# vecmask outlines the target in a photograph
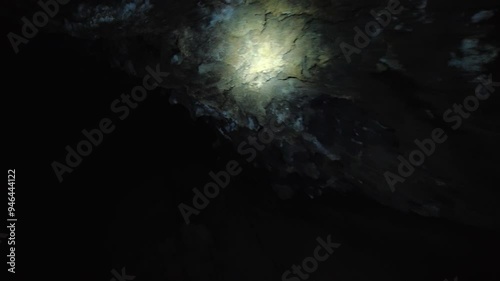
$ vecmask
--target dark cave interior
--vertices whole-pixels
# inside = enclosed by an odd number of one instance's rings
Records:
[[[484,39],[494,46],[500,46],[497,14],[478,29],[458,27],[447,37],[441,36],[434,46],[422,46],[436,37],[424,35],[429,29],[452,25],[453,17],[441,17],[439,4],[431,5],[434,23],[408,34],[385,35],[384,43],[372,43],[352,65],[343,65],[344,71],[325,66],[339,81],[332,89],[318,59],[315,65],[296,76],[285,64],[282,73],[273,69],[280,63],[263,59],[249,68],[264,74],[228,70],[198,57],[207,50],[176,33],[180,26],[206,21],[209,27],[224,24],[228,6],[255,1],[208,1],[221,19],[205,19],[198,10],[191,11],[196,1],[151,1],[155,10],[163,7],[166,11],[146,15],[153,22],[166,12],[173,17],[138,30],[134,24],[106,25],[93,30],[80,18],[81,30],[69,32],[59,29],[64,20],[52,22],[14,56],[9,45],[4,50],[5,100],[8,109],[6,126],[8,163],[20,169],[17,205],[22,220],[16,234],[19,240],[16,278],[7,280],[25,280],[33,274],[56,280],[111,280],[123,268],[136,280],[281,280],[472,280],[479,281],[500,280],[498,263],[500,219],[498,182],[499,100],[491,98],[458,130],[447,130],[449,139],[405,185],[392,192],[385,186],[384,169],[411,146],[414,138],[429,137],[431,129],[445,126],[441,118],[429,118],[470,93],[473,74],[440,65],[443,55],[462,35]],[[157,57],[175,78],[148,92],[148,97],[123,120],[109,110],[112,102],[144,81],[138,65],[152,65],[149,57]],[[82,138],[82,129],[93,130],[107,116],[117,127],[59,183],[51,163],[67,161],[65,147],[75,147]],[[214,178],[208,173],[225,170],[230,160],[240,163],[241,171],[187,225],[180,211],[180,203],[193,205],[193,188],[201,189]],[[280,112],[282,102],[290,108],[285,129],[250,162],[241,154],[238,145],[267,124],[269,112]],[[341,245],[314,270],[285,277],[283,273],[312,256],[319,239],[328,237]],[[22,0],[16,4],[5,4],[3,34],[20,29],[19,17],[35,12],[38,6]],[[385,57],[382,71],[376,71],[371,58],[380,54],[381,44],[392,45],[405,68],[398,68]],[[272,90],[293,86],[304,90],[292,98],[266,97],[265,83],[274,83]],[[495,11],[500,6],[492,1],[478,1],[474,4],[457,4],[449,14],[459,14],[467,9]],[[500,78],[498,59],[489,61],[484,53],[473,54],[473,60],[486,60],[481,71]],[[315,20],[306,21],[327,37],[330,31],[325,26],[314,27],[314,22],[323,20],[321,14],[307,10]],[[164,34],[176,34],[178,47],[161,43],[162,50],[152,43],[166,41]],[[70,3],[58,18],[69,18],[79,5]],[[263,96],[240,94],[239,82]],[[235,76],[228,82],[212,73],[212,69]],[[420,40],[425,43],[411,48],[400,42]],[[439,79],[431,78],[433,69],[443,72]],[[342,62],[345,56],[337,54],[329,60]],[[274,45],[268,50],[257,49],[257,53],[271,52],[280,46]],[[130,72],[124,56],[135,64]],[[425,59],[414,51],[429,52]],[[164,25],[172,28],[159,31],[154,28]],[[325,87],[337,94],[327,96]],[[363,7],[368,1],[353,1]],[[315,1],[315,5],[337,1]],[[122,44],[129,50],[120,54]],[[2,255],[8,247],[1,243]],[[89,7],[100,2],[88,1]]]

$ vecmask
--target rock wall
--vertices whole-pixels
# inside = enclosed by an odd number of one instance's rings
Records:
[[[495,111],[499,100],[495,93],[483,100],[455,130],[458,121],[449,121],[457,112],[443,118],[447,111],[476,93],[480,77],[492,77],[493,81],[500,81],[498,63],[498,9],[500,5],[497,1],[357,0],[289,0],[147,1],[110,1],[73,5],[64,22],[59,22],[59,29],[75,36],[103,39],[109,47],[111,63],[141,78],[146,65],[160,63],[162,69],[172,74],[162,87],[172,90],[172,100],[180,101],[197,116],[210,116],[222,135],[237,145],[275,119],[287,126],[259,156],[260,163],[276,174],[276,182],[287,182],[276,186],[287,194],[302,190],[315,198],[327,190],[357,193],[402,211],[414,212],[424,216],[440,217],[468,224],[499,228],[500,215],[494,198],[499,194],[493,183],[498,182],[497,155],[492,150],[499,142],[498,115]],[[387,171],[398,177],[399,155],[406,159],[417,147],[415,141],[431,138],[435,128],[442,128],[447,139],[435,147],[435,151],[402,182],[388,184]],[[288,178],[298,175],[301,180],[295,184]],[[485,95],[488,88],[481,86],[479,93]]]

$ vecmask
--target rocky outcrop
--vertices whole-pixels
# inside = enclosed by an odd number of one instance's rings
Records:
[[[172,100],[182,102],[196,116],[210,116],[224,137],[233,141],[236,147],[251,134],[275,120],[287,125],[259,155],[260,163],[276,174],[276,189],[281,194],[291,194],[301,189],[314,198],[329,190],[361,194],[398,210],[488,227],[499,228],[500,214],[496,203],[498,175],[495,154],[491,150],[499,141],[498,115],[494,113],[499,100],[496,94],[464,108],[475,107],[456,129],[454,104],[463,104],[491,74],[493,81],[500,81],[497,64],[499,48],[497,19],[499,4],[494,1],[409,1],[383,0],[371,1],[275,0],[163,1],[148,0],[144,1],[112,1],[75,5],[59,28],[72,35],[106,40],[112,51],[111,63],[140,78],[146,65],[160,62],[163,70],[172,73],[162,87],[172,90]],[[407,177],[397,172],[402,158],[407,159],[418,147],[414,140],[432,139],[435,128],[441,128],[447,138],[443,143],[435,143],[435,150]],[[292,176],[302,179],[295,186],[286,179]],[[485,96],[489,88],[480,86],[479,93]],[[454,112],[443,118],[449,108]]]

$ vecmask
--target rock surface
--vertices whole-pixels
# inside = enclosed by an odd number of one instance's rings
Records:
[[[111,51],[111,62],[133,75],[143,77],[145,66],[160,63],[162,70],[170,72],[170,77],[161,86],[172,91],[172,100],[183,103],[196,117],[209,116],[225,138],[238,145],[274,120],[287,125],[259,155],[258,162],[276,175],[276,192],[285,200],[301,189],[312,197],[321,196],[326,190],[363,195],[398,210],[447,219],[466,224],[499,229],[500,214],[497,201],[499,192],[494,183],[499,183],[497,156],[492,150],[500,141],[499,119],[496,109],[500,101],[495,92],[455,130],[442,118],[445,112],[475,93],[479,77],[491,74],[493,81],[499,81],[498,55],[500,43],[498,39],[498,1],[401,1],[400,6],[395,1],[341,0],[275,0],[163,1],[148,0],[144,1],[109,1],[72,5],[64,21],[54,25],[61,31],[77,36],[105,40]],[[385,175],[387,171],[397,174],[400,154],[406,159],[417,147],[413,141],[430,138],[434,128],[442,128],[448,136],[412,175],[390,188]],[[396,5],[399,12],[391,14],[387,27],[371,30],[378,35],[368,38],[368,45],[347,56],[340,46],[356,46],[356,28],[363,30],[377,15],[382,21],[387,6]],[[295,187],[288,180],[292,177],[300,178]]]

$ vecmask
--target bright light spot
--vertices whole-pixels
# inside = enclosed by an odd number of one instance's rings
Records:
[[[308,17],[304,10],[296,7],[286,5],[281,1],[270,0],[262,4],[242,4],[234,7],[229,16],[225,17],[212,27],[216,36],[210,37],[210,51],[207,57],[197,71],[216,81],[216,87],[221,91],[230,92],[238,103],[263,110],[266,103],[280,95],[297,92],[300,84],[314,79],[314,74],[322,68],[328,59],[328,50],[323,47],[322,40],[316,29],[308,27]]]
[[[258,88],[262,86],[262,84],[275,77],[282,71],[285,63],[283,59],[283,54],[278,52],[283,48],[279,48],[275,42],[256,42],[250,49],[250,50],[245,59],[243,56],[245,66],[239,75],[243,82],[248,84],[251,88]]]

